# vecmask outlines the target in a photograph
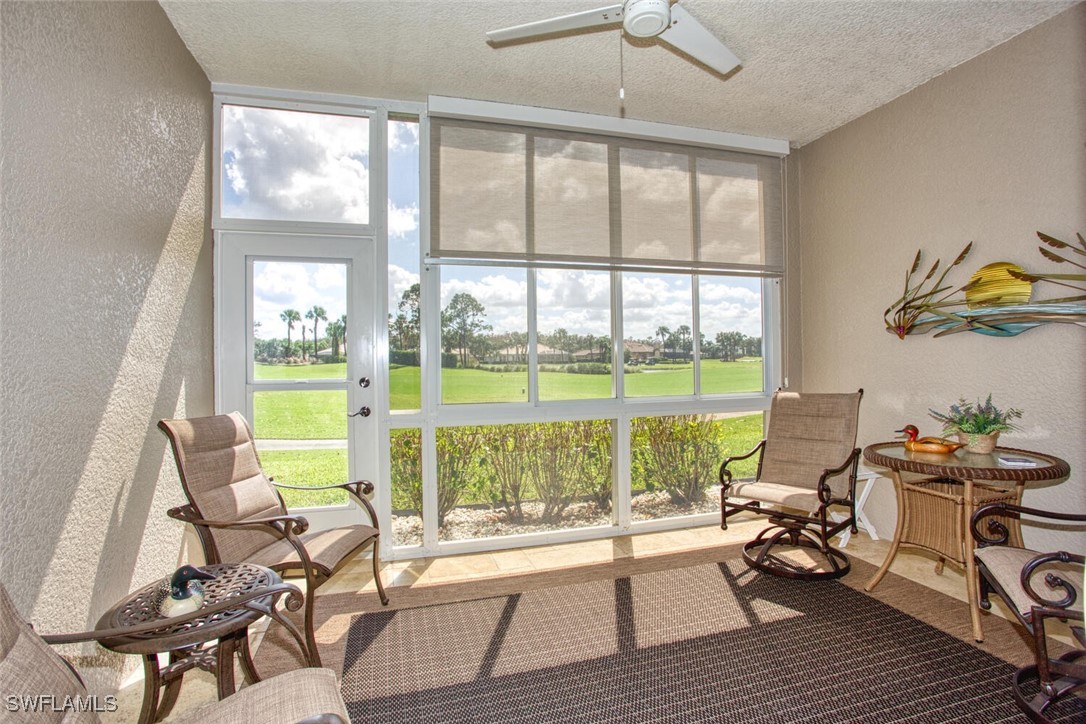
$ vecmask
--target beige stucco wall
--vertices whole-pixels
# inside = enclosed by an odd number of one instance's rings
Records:
[[[2,34],[2,268],[0,274],[0,575],[20,610],[44,632],[72,632],[92,627],[101,613],[129,590],[175,570],[183,528],[166,517],[165,509],[182,501],[172,461],[155,423],[163,417],[212,411],[212,288],[209,210],[210,85],[156,2],[0,2]],[[120,657],[104,657],[103,665],[121,667]]]
[[[1004,435],[1000,443],[1054,453],[1071,463],[1072,477],[1062,484],[1027,490],[1025,503],[1048,509],[1086,511],[1086,328],[1051,324],[1012,338],[994,338],[968,332],[935,340],[930,334],[899,339],[883,330],[882,312],[900,295],[906,271],[919,247],[929,265],[937,256],[949,264],[969,240],[977,242],[969,259],[949,279],[963,285],[975,269],[994,261],[1012,261],[1031,271],[1068,272],[1038,254],[1037,229],[1064,239],[1086,230],[1086,5],[1082,4],[798,150],[788,161],[793,183],[790,209],[800,257],[799,306],[804,390],[865,389],[859,437],[862,444],[894,438],[894,430],[913,422],[926,434],[938,434],[937,423],[927,416],[928,407],[943,408],[961,396],[976,398],[992,393],[997,404],[1025,409],[1022,431]],[[884,480],[867,507],[880,533],[891,536],[897,511],[890,484]],[[1086,550],[1085,532],[1061,539],[1036,528],[1026,531],[1027,543],[1045,549],[1063,545]],[[1042,296],[1064,297],[1068,292],[1049,286]]]

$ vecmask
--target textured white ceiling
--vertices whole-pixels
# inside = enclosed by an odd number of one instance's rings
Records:
[[[684,8],[744,60],[741,70],[724,79],[654,40],[621,41],[617,28],[558,35],[547,40],[494,48],[485,43],[484,31],[610,4],[593,0],[377,0],[280,2],[161,0],[162,6],[211,81],[402,100],[423,100],[431,94],[581,111],[784,139],[801,146],[1074,5],[1078,0],[680,0]],[[619,102],[619,44],[623,41],[625,102]]]

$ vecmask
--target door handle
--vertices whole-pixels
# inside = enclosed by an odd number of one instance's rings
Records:
[[[362,406],[356,413],[352,413],[348,414],[348,417],[357,417],[355,416],[368,417],[371,413],[371,409],[367,406]]]

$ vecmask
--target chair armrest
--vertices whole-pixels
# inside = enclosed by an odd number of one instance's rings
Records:
[[[255,600],[271,596],[287,595],[287,608],[293,611],[299,610],[303,603],[303,597],[299,588],[292,584],[281,582],[267,587],[246,592],[182,615],[155,620],[132,626],[98,630],[67,634],[41,634],[42,639],[52,645],[79,643],[93,641],[100,642],[106,640],[132,638],[171,628],[225,611],[238,609]],[[255,606],[256,610],[267,612],[264,606]]]
[[[318,486],[303,486],[286,484],[272,481],[273,485],[278,488],[297,490],[324,490],[340,488],[358,497],[372,494],[374,487],[370,481],[357,481]]]
[[[302,516],[281,515],[235,521],[217,521],[200,518],[190,504],[169,509],[167,515],[175,519],[197,526],[226,529],[237,528],[262,527],[270,528],[276,532],[280,538],[304,533],[308,528],[308,520]]]
[[[849,498],[854,498],[855,471],[861,451],[860,447],[854,449],[842,464],[835,468],[830,468],[824,469],[820,477],[818,485],[818,495],[820,500],[824,505],[830,503],[833,499],[831,498],[832,492],[827,482],[827,478],[832,477],[846,471],[851,466],[854,472],[850,477],[850,485]]]
[[[314,490],[343,489],[362,507],[366,510],[371,522],[371,527],[379,528],[377,514],[367,496],[373,493],[374,485],[369,481],[362,480],[321,486],[299,486],[279,483],[272,481],[273,485],[278,488],[297,490]]]
[[[1060,551],[1051,553],[1042,553],[1030,559],[1023,567],[1020,575],[1021,584],[1026,593],[1041,607],[1049,609],[1067,609],[1075,603],[1079,594],[1073,583],[1069,582],[1056,572],[1049,570],[1044,572],[1044,583],[1051,588],[1064,590],[1065,594],[1062,598],[1050,599],[1041,595],[1032,584],[1033,577],[1041,572],[1041,567],[1048,563],[1076,564],[1080,566],[1086,566],[1086,556]],[[1075,574],[1075,578],[1081,580],[1081,574]]]
[[[977,509],[970,518],[970,532],[977,543],[981,546],[1006,544],[1009,538],[1009,531],[1007,526],[993,516],[1000,515],[1011,517],[1019,517],[1023,514],[1054,520],[1073,522],[1086,522],[1086,514],[1063,513],[1026,507],[1009,503],[991,503]],[[980,525],[983,518],[989,518],[987,525],[987,534],[981,531]]]
[[[728,465],[733,462],[750,458],[754,455],[763,451],[766,443],[766,439],[762,439],[753,449],[742,455],[728,457],[722,462],[719,472],[719,482],[726,488],[732,484],[732,475],[731,471],[727,469]]]

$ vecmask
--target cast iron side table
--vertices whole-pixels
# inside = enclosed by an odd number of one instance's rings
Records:
[[[984,641],[978,601],[978,578],[973,554],[975,543],[970,531],[970,517],[979,506],[994,502],[1021,503],[1025,482],[1057,480],[1071,473],[1068,463],[1054,456],[1025,450],[998,447],[990,454],[976,454],[960,449],[950,454],[915,453],[905,450],[901,442],[885,442],[866,446],[863,458],[872,465],[889,469],[897,497],[898,513],[894,538],[884,563],[864,587],[869,592],[883,579],[902,545],[926,549],[940,555],[939,572],[945,558],[965,568],[967,593],[973,636],[978,643]],[[1007,521],[1012,545],[1022,546],[1020,522],[1016,518]],[[1033,464],[1026,466],[1012,466],[999,462],[1001,458],[1019,458]],[[902,481],[902,471],[927,477],[920,480]]]
[[[191,614],[168,618],[159,614],[155,607],[156,594],[168,579],[151,584],[131,594],[107,611],[97,623],[95,630],[105,635],[98,639],[105,648],[122,653],[142,655],[144,667],[144,695],[139,724],[149,724],[167,717],[176,701],[185,671],[198,667],[215,674],[219,700],[235,692],[233,659],[237,653],[246,682],[251,684],[260,680],[251,656],[248,640],[248,627],[266,615],[285,626],[295,639],[307,661],[309,652],[298,629],[276,609],[276,603],[285,593],[287,608],[298,611],[303,601],[300,590],[294,585],[284,583],[276,573],[266,568],[250,564],[215,564],[201,567],[217,577],[203,582],[205,594],[203,608]],[[170,654],[168,666],[160,669],[158,653]],[[160,687],[166,687],[160,700]]]

